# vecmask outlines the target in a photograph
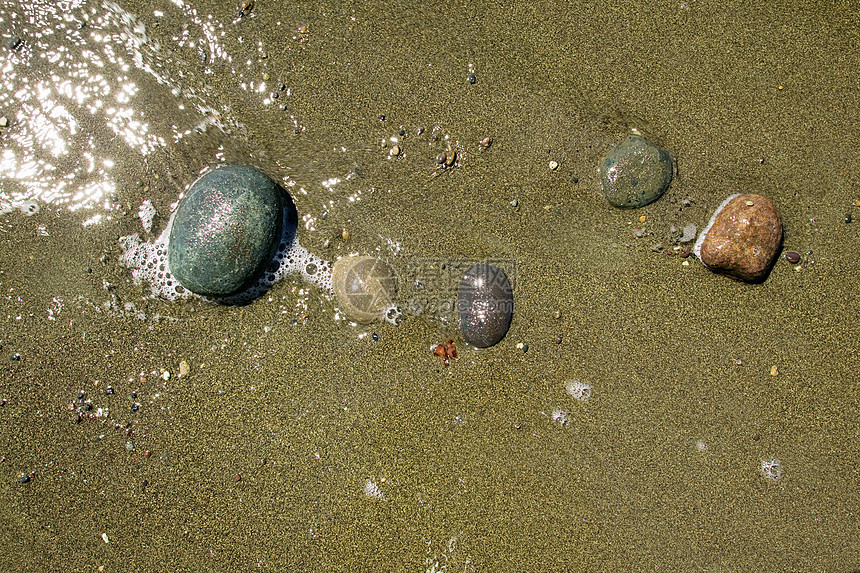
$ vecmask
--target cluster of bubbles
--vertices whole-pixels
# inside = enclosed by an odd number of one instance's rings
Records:
[[[380,489],[377,483],[372,479],[367,479],[363,488],[364,495],[370,498],[381,500],[385,499],[384,493]]]
[[[5,200],[0,197],[0,215],[10,213],[16,210],[20,211],[23,215],[30,216],[37,214],[40,210],[39,204],[34,201],[26,200]]]
[[[592,388],[590,384],[572,379],[565,382],[565,389],[568,394],[576,400],[583,403],[588,402],[592,394]],[[550,416],[552,420],[562,426],[567,426],[570,422],[570,414],[566,410],[560,409],[555,409]]]
[[[779,459],[773,458],[773,459],[761,461],[761,472],[765,478],[774,481],[779,481],[783,475],[782,465]]]
[[[149,284],[155,296],[172,301],[195,297],[208,300],[215,300],[223,304],[243,304],[258,298],[286,276],[298,275],[304,280],[316,285],[328,293],[332,293],[332,264],[302,248],[295,237],[289,237],[286,227],[276,254],[267,269],[254,285],[239,294],[224,298],[212,299],[195,294],[183,287],[170,271],[168,252],[168,240],[173,221],[172,216],[167,226],[158,238],[151,242],[142,240],[137,233],[121,238],[120,245],[122,252],[119,263],[130,269],[135,283],[140,284],[145,282]],[[142,221],[145,227],[148,221]],[[146,219],[150,219],[148,211]]]
[[[557,409],[552,412],[552,420],[562,426],[567,426],[569,423],[569,415],[565,410]]]
[[[565,387],[568,394],[578,401],[583,402],[587,402],[590,398],[592,393],[592,389],[591,385],[586,383],[575,380],[568,380]]]

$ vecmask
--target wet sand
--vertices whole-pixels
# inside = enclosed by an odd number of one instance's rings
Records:
[[[859,289],[857,159],[856,17],[839,5],[778,10],[770,4],[654,2],[510,7],[487,2],[420,6],[387,2],[375,8],[257,1],[252,13],[238,21],[232,3],[194,1],[196,12],[222,23],[229,63],[175,40],[184,32],[203,39],[202,26],[171,3],[121,5],[145,27],[148,53],[181,94],[138,70],[135,106],[165,144],[143,157],[96,123],[80,125],[104,149],[114,149],[116,192],[107,205],[76,211],[45,201],[36,215],[0,214],[0,544],[1,570],[192,571],[361,571],[758,570],[851,571],[860,568],[857,317]],[[402,323],[357,327],[337,318],[333,299],[299,280],[281,282],[255,303],[240,307],[158,300],[120,264],[119,238],[136,232],[151,241],[165,225],[172,205],[202,169],[224,160],[249,162],[293,186],[303,247],[329,260],[353,252],[379,254],[402,276],[442,261],[501,259],[514,274],[515,316],[506,339],[482,351],[462,344],[455,323],[407,313]],[[763,285],[744,285],[710,273],[672,241],[671,227],[703,226],[726,195],[748,191],[767,195],[782,213],[786,249],[804,254],[799,266],[780,258]],[[666,196],[641,210],[623,211],[609,207],[597,186],[597,163],[633,126],[672,152],[679,170]],[[171,126],[192,127],[205,117],[191,100],[221,111],[208,130],[173,140]],[[461,358],[445,368],[430,348],[451,337]],[[158,211],[152,233],[144,233],[136,211],[149,198]],[[593,386],[591,401],[578,403],[564,389],[571,378]],[[458,150],[459,166],[437,174],[436,157],[448,147]],[[108,6],[92,1],[70,13],[93,19]],[[29,77],[50,77],[51,63],[34,57]],[[782,479],[767,480],[760,465],[780,459]],[[8,179],[0,181],[0,199],[21,191]],[[28,6],[4,2],[4,10],[26,19]],[[111,216],[99,225],[81,226],[95,211]],[[388,154],[399,129],[400,157]],[[400,284],[403,298],[416,295],[412,284]],[[242,86],[253,81],[268,85],[261,93]],[[565,426],[552,419],[558,410],[568,413]],[[382,498],[364,494],[369,479]],[[444,280],[430,294],[445,296]]]

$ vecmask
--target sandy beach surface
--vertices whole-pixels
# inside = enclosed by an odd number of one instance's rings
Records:
[[[857,320],[860,309],[860,92],[857,8],[846,2],[623,1],[575,2],[248,2],[203,0],[2,2],[0,67],[0,342],[0,568],[4,571],[855,571],[860,569],[860,388]],[[163,299],[122,263],[124,237],[155,242],[181,195],[204,170],[223,163],[253,164],[284,185],[297,203],[300,245],[328,262],[351,253],[378,255],[397,272],[403,321],[357,326],[344,319],[330,293],[298,277],[282,280],[252,304],[225,307],[196,298]],[[785,249],[802,255],[795,265],[781,256],[762,285],[737,283],[704,268],[678,239],[687,224],[702,229],[723,199],[740,191],[771,198],[783,218]],[[499,345],[477,350],[462,341],[456,321],[434,308],[451,297],[465,267],[492,260],[513,279],[515,308],[511,329]],[[667,194],[640,210],[613,209],[599,190],[597,168],[602,156],[634,128],[670,152],[677,169]],[[431,348],[453,338],[461,358],[445,367]],[[571,380],[591,387],[590,400],[578,401],[565,389]],[[439,167],[442,153],[457,153],[453,166]]]

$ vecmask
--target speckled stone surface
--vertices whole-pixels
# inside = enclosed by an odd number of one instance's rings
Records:
[[[780,215],[771,201],[759,194],[741,194],[730,197],[717,209],[709,225],[703,232],[695,246],[695,252],[705,266],[716,272],[744,282],[760,282],[766,278],[779,252],[782,243],[783,233]]]
[[[673,162],[671,156],[666,151],[637,135],[629,135],[606,155],[599,167],[600,182],[604,193],[609,203],[618,208],[635,208],[644,206],[656,200],[669,188],[673,175]]]
[[[204,174],[191,187],[179,204],[170,234],[168,248],[170,270],[183,286],[193,292],[204,296],[221,297],[237,294],[252,284],[261,274],[276,253],[283,227],[285,206],[291,204],[285,191],[273,180],[255,168],[244,166],[224,166]]]
[[[488,264],[476,264],[467,271],[461,280],[458,291],[457,305],[461,334],[467,343],[480,348],[488,347],[496,344],[504,338],[511,324],[514,309],[512,288],[509,279],[503,270]]]

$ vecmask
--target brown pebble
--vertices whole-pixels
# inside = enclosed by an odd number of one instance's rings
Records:
[[[800,262],[802,256],[797,252],[793,251],[789,251],[784,253],[784,257],[788,262],[792,264],[796,264]]]
[[[715,213],[711,223],[705,230],[696,245],[696,253],[703,264],[713,271],[743,282],[759,282],[765,279],[781,247],[783,232],[779,214],[771,201],[759,194],[741,194],[729,198]]]
[[[484,149],[488,148],[492,145],[493,141],[491,137],[487,136],[488,137],[483,138],[480,142],[481,147],[486,148]]]

